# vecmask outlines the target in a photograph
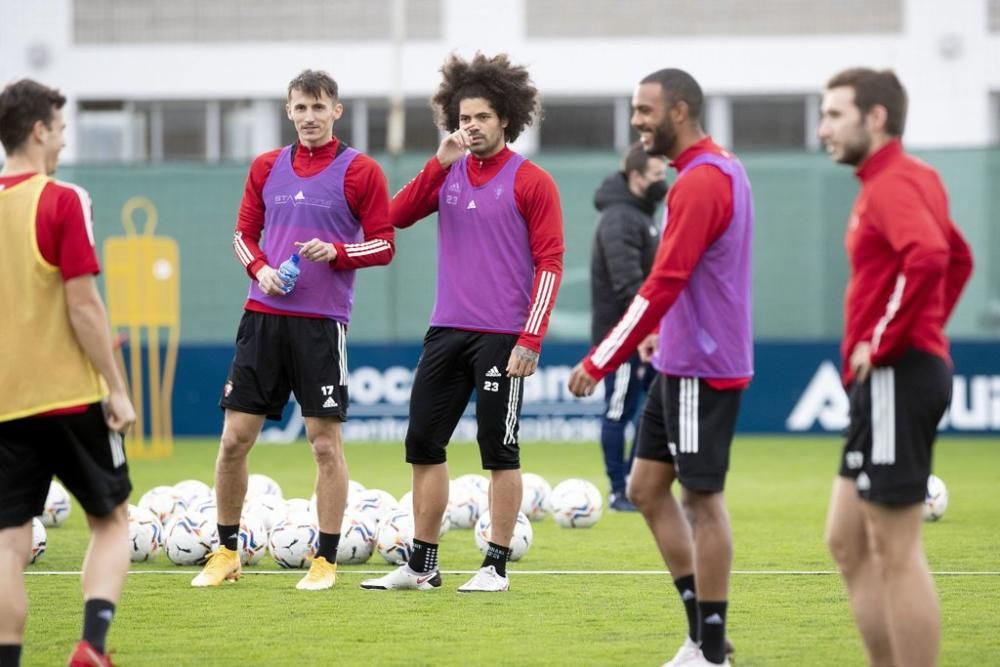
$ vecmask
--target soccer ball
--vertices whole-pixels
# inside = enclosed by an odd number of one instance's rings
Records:
[[[248,480],[247,497],[253,498],[264,495],[273,495],[282,498],[283,496],[281,488],[275,480],[263,474],[250,474]]]
[[[486,476],[475,473],[469,473],[458,477],[456,481],[468,484],[478,490],[482,496],[489,497],[490,481]]]
[[[246,514],[241,518],[238,536],[238,550],[242,565],[256,565],[263,556],[267,548],[268,535],[260,518],[252,514]]]
[[[33,564],[41,558],[46,551],[47,543],[47,536],[46,529],[39,518],[35,517],[32,521],[32,537],[31,554],[29,564]]]
[[[177,518],[185,512],[187,507],[186,503],[171,486],[157,486],[146,492],[139,500],[138,506],[151,511],[160,521],[165,527],[173,518]]]
[[[412,516],[413,514],[413,506],[412,491],[407,491],[400,498],[396,507],[407,512]],[[450,496],[449,501],[442,516],[441,525],[439,533],[439,538],[447,533],[451,527],[451,522],[450,513],[451,509]]]
[[[142,562],[154,558],[161,548],[163,541],[163,528],[157,517],[151,511],[130,504],[128,507],[130,560],[134,562]]]
[[[272,557],[280,567],[292,569],[303,568],[309,565],[318,547],[319,531],[314,519],[311,515],[299,513],[289,515],[272,529],[268,541],[268,548]]]
[[[315,507],[306,498],[292,498],[285,501],[284,507],[286,515],[301,514],[309,515],[314,518],[316,517]]]
[[[379,523],[376,535],[376,548],[385,561],[391,564],[400,565],[407,563],[411,555],[415,529],[412,515],[402,510],[394,510]]]
[[[244,504],[243,512],[244,516],[249,515],[253,515],[259,519],[266,533],[270,532],[271,529],[286,516],[285,503],[280,497],[272,495],[262,495],[251,498],[249,496]]]
[[[175,494],[183,500],[188,507],[206,498],[215,498],[212,488],[203,482],[193,479],[189,479],[178,483],[173,486]]]
[[[600,491],[591,482],[581,479],[568,479],[557,485],[552,491],[551,500],[552,511],[554,520],[560,527],[587,528],[592,526],[600,519],[603,509],[603,501]]]
[[[188,511],[200,514],[213,523],[217,523],[217,508],[215,498],[211,497],[203,497],[194,501],[194,503],[188,506]]]
[[[71,511],[71,507],[69,495],[65,488],[56,480],[51,480],[50,487],[45,502],[43,511],[39,518],[45,527],[57,527],[63,525],[67,519]]]
[[[349,503],[353,500],[356,495],[366,490],[366,487],[361,483],[354,480],[348,480],[348,495],[347,493],[348,503]]]
[[[370,518],[360,514],[345,514],[342,524],[340,540],[336,560],[338,564],[362,564],[369,560],[374,550],[375,544],[375,523]]]
[[[553,489],[543,477],[533,473],[523,473],[522,478],[523,492],[520,510],[530,521],[539,521],[545,518],[548,511],[549,501]]]
[[[353,514],[364,514],[378,524],[398,503],[392,495],[382,489],[367,489],[354,497],[348,508],[349,512]]]
[[[216,524],[197,512],[185,512],[171,521],[166,528],[164,541],[168,559],[176,565],[200,565],[207,561],[209,555],[219,544],[218,530]]]
[[[937,521],[943,516],[947,508],[949,496],[947,488],[945,484],[940,478],[932,474],[928,476],[926,496],[923,507],[923,520],[929,522]]]
[[[533,540],[533,529],[529,520],[524,513],[519,512],[516,521],[510,546],[509,561],[518,561],[528,552]],[[485,511],[480,516],[477,522],[474,533],[475,541],[481,553],[485,556],[488,549],[491,527],[491,519],[489,511]]]
[[[485,511],[489,509],[490,479],[483,475],[474,473],[469,473],[458,477],[456,481],[467,485],[473,489],[480,507],[480,512]]]
[[[446,512],[450,520],[450,526],[460,529],[470,529],[474,527],[477,520],[482,512],[488,509],[488,498],[482,494],[472,481],[464,481],[460,478],[452,481],[449,488],[449,500]]]

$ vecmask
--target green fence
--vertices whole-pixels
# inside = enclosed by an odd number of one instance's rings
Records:
[[[846,266],[842,240],[848,212],[858,186],[848,169],[831,165],[825,155],[798,153],[754,153],[741,155],[752,181],[757,214],[754,265],[754,327],[759,339],[829,339],[840,334]],[[247,165],[165,165],[81,166],[61,169],[58,177],[85,186],[93,197],[98,248],[108,236],[124,234],[120,219],[122,206],[132,196],[145,196],[154,202],[160,216],[156,234],[174,237],[180,244],[182,295],[182,342],[223,342],[232,340],[249,282],[230,246]],[[953,337],[1000,339],[1000,150],[927,151],[919,155],[940,170],[950,191],[953,216],[973,247],[977,269],[950,327]],[[434,296],[436,224],[431,218],[397,234],[397,255],[391,266],[359,271],[352,329],[352,340],[382,341],[419,339],[424,333]],[[586,338],[589,330],[589,252],[596,216],[592,203],[593,191],[605,175],[617,167],[617,155],[602,153],[547,153],[536,160],[553,175],[561,191],[566,237],[565,273],[549,335],[569,340]],[[395,160],[379,155],[393,192],[418,172],[427,155],[408,155]]]

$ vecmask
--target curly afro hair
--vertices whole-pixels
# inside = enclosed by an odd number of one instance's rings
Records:
[[[459,106],[462,99],[485,98],[500,118],[506,120],[505,137],[508,142],[513,142],[534,119],[542,117],[538,93],[525,67],[512,65],[507,54],[498,54],[490,59],[478,51],[472,61],[466,61],[453,53],[441,68],[443,80],[438,90],[431,100],[437,126],[451,133],[459,128]]]

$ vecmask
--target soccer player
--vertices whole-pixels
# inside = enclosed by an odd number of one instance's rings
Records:
[[[626,153],[622,169],[608,176],[595,193],[594,203],[600,215],[592,246],[590,279],[591,285],[591,340],[594,345],[599,343],[623,315],[651,269],[661,234],[651,218],[667,193],[666,162],[663,157],[651,155],[637,142]],[[643,396],[649,385],[652,373],[648,366],[640,361],[638,353],[634,354],[614,372],[604,377],[605,409],[601,422],[601,442],[606,472],[612,486],[607,505],[614,511],[637,511],[626,495],[626,476],[630,470],[635,452],[634,443],[629,457],[625,457],[625,428],[637,413]]]
[[[906,92],[894,72],[859,68],[842,71],[829,81],[823,96],[818,134],[834,161],[854,167],[861,186],[848,223],[845,241],[851,272],[845,299],[845,331],[842,346],[843,381],[850,398],[850,419],[839,474],[835,480],[827,525],[827,543],[846,584],[855,619],[872,665],[936,665],[940,634],[940,615],[936,592],[923,551],[921,537],[922,511],[938,424],[950,402],[952,381],[947,339],[943,330],[973,269],[970,248],[950,218],[946,191],[938,174],[931,167],[905,153],[901,143],[907,108]]]
[[[305,70],[288,84],[286,112],[298,135],[297,143],[258,156],[250,167],[234,236],[234,249],[252,281],[237,336],[235,354],[220,404],[226,413],[216,467],[216,490],[220,545],[191,585],[212,586],[241,577],[240,560],[237,550],[239,523],[248,482],[247,457],[258,436],[265,418],[279,419],[292,391],[299,403],[317,467],[316,490],[319,546],[308,573],[296,586],[303,591],[332,588],[336,579],[336,556],[347,493],[348,472],[341,441],[341,422],[346,419],[348,406],[346,332],[350,318],[356,269],[387,264],[394,254],[393,230],[388,218],[388,182],[377,163],[334,137],[334,125],[343,113],[336,82],[324,71]],[[305,261],[293,290],[285,294],[286,285],[274,267],[297,251]]]
[[[33,517],[42,513],[53,474],[59,478],[85,510],[92,535],[82,572],[84,607],[83,634],[68,662],[73,667],[112,665],[105,652],[105,639],[129,569],[127,501],[131,488],[122,436],[135,421],[135,413],[112,351],[112,338],[103,302],[95,284],[99,266],[93,243],[91,202],[88,193],[78,186],[52,180],[64,142],[63,94],[26,78],[7,86],[0,94],[0,139],[7,157],[0,175],[0,213],[4,236],[0,249],[0,306],[4,314],[0,328],[0,504],[0,666],[18,666],[28,603],[22,575],[31,553]]]
[[[599,380],[625,362],[640,345],[657,347],[651,362],[657,371],[641,418],[636,457],[629,483],[629,495],[645,518],[684,603],[688,621],[688,635],[668,666],[727,664],[725,629],[733,541],[723,491],[741,395],[753,373],[751,318],[751,257],[753,210],[750,185],[741,163],[704,133],[699,122],[703,99],[701,88],[692,76],[679,69],[662,69],[643,78],[633,95],[631,123],[647,152],[668,157],[679,173],[668,196],[666,224],[652,270],[619,323],[572,371],[568,387],[577,396],[590,395]],[[680,483],[684,512],[675,500],[671,488],[675,478]],[[658,342],[644,340],[659,323]]]
[[[550,175],[505,145],[519,136],[538,108],[537,92],[525,67],[512,65],[505,53],[490,58],[478,53],[470,62],[453,55],[442,67],[443,81],[432,100],[440,127],[449,133],[420,173],[394,197],[390,211],[394,226],[404,228],[438,211],[438,267],[436,301],[412,388],[405,458],[412,465],[415,530],[414,550],[409,563],[380,578],[362,582],[363,589],[432,589],[442,585],[437,566],[440,523],[448,501],[449,479],[445,448],[474,390],[482,468],[491,471],[490,508],[492,523],[488,550],[479,572],[457,590],[461,592],[500,592],[510,587],[505,566],[522,495],[518,437],[523,378],[534,373],[561,277],[564,246],[559,194]]]

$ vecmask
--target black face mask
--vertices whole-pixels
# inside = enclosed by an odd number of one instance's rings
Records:
[[[650,202],[658,204],[664,199],[668,191],[668,185],[664,179],[659,181],[655,181],[648,186],[645,192],[645,199]]]

